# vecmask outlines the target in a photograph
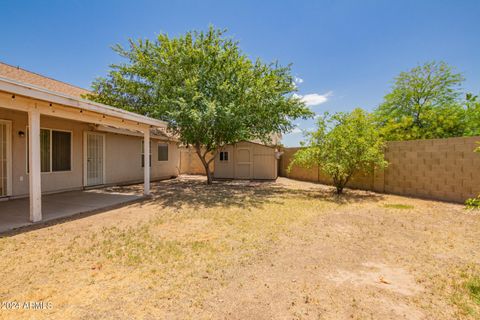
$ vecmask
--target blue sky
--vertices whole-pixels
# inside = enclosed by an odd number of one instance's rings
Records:
[[[359,106],[370,111],[380,103],[398,73],[429,60],[444,60],[466,76],[465,91],[480,93],[480,1],[404,1],[208,1],[72,1],[40,1],[2,0],[0,4],[0,32],[2,43],[0,50],[0,61],[15,65],[83,87],[88,88],[94,78],[106,74],[109,64],[120,60],[109,47],[116,43],[125,44],[128,38],[152,38],[163,31],[174,36],[193,29],[206,29],[209,24],[228,29],[230,35],[239,40],[243,51],[252,57],[259,57],[265,61],[277,60],[283,64],[293,63],[293,74],[299,78],[298,94],[304,96],[315,112],[334,111],[347,111]],[[296,131],[284,137],[286,146],[297,146],[303,135]],[[313,128],[313,120],[296,121],[301,129]]]

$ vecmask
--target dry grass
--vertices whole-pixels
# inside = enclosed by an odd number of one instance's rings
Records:
[[[414,209],[414,207],[413,205],[399,204],[392,204],[388,203],[384,205],[385,208],[402,209],[408,210],[413,209]]]
[[[264,314],[266,318],[288,317],[307,318],[343,318],[343,310],[347,316],[379,318],[384,310],[373,311],[366,306],[373,297],[377,300],[382,297],[385,285],[394,291],[384,293],[386,297],[400,296],[409,309],[397,311],[409,315],[429,315],[439,319],[451,317],[478,317],[477,274],[472,269],[479,263],[478,243],[478,216],[465,214],[459,206],[350,190],[345,197],[337,197],[323,186],[281,179],[276,183],[221,182],[207,187],[201,178],[184,177],[180,179],[153,184],[154,198],[140,203],[102,213],[0,238],[0,265],[3,275],[0,281],[0,301],[49,301],[53,308],[39,311],[27,310],[0,310],[0,317],[14,319],[27,317],[77,319],[106,318],[211,318],[257,318],[253,314]],[[260,301],[269,303],[267,309],[252,309],[255,313],[236,312],[234,305],[242,306],[243,310]],[[289,300],[298,295],[304,309]],[[284,286],[289,274],[295,275],[296,280]],[[342,302],[352,296],[355,301],[354,306]],[[292,296],[283,296],[288,285]],[[380,285],[367,282],[376,281],[381,278]],[[477,233],[465,235],[461,231]],[[338,274],[338,268],[346,270]]]

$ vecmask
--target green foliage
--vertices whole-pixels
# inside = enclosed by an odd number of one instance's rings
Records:
[[[470,294],[471,299],[478,305],[480,305],[480,276],[475,276],[477,277],[473,277],[467,281],[466,286]]]
[[[472,110],[479,107],[472,102],[472,107],[466,110],[463,106],[464,102],[460,99],[461,95],[460,87],[464,79],[461,74],[453,72],[452,68],[443,62],[430,62],[412,69],[408,72],[402,72],[396,79],[392,91],[384,97],[384,101],[375,111],[376,122],[386,140],[405,140],[418,139],[441,138],[470,135],[478,131],[473,128],[474,118],[479,116]]]
[[[290,165],[289,170],[295,165],[306,167],[317,165],[327,174],[331,177],[338,193],[342,193],[344,187],[355,173],[372,171],[375,167],[383,168],[388,163],[384,160],[383,147],[384,143],[374,125],[372,116],[361,109],[356,109],[349,113],[338,113],[331,115],[327,113],[317,121],[318,130],[308,133],[308,140],[307,147],[296,152]]]
[[[205,32],[190,32],[174,39],[163,33],[154,41],[146,40],[130,41],[127,50],[119,45],[113,48],[119,55],[128,61],[124,63],[111,65],[111,69],[107,77],[97,79],[93,84],[94,93],[86,98],[166,121],[171,132],[177,135],[184,145],[194,147],[204,166],[210,183],[211,179],[209,165],[213,158],[206,158],[209,153],[216,154],[223,146],[245,140],[259,139],[267,143],[273,133],[285,133],[293,128],[292,119],[311,117],[311,111],[293,94],[295,87],[291,73],[290,66],[284,67],[276,63],[265,64],[259,60],[252,61],[239,49],[238,42],[224,36],[226,31],[212,28]]]
[[[467,94],[466,97],[466,106],[465,115],[466,129],[464,135],[469,136],[480,136],[480,100],[477,95]],[[480,150],[480,147],[477,149]]]
[[[480,194],[479,196],[475,198],[471,198],[466,200],[465,203],[467,209],[480,209]]]

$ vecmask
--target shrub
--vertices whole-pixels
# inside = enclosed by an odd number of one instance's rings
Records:
[[[317,127],[316,131],[308,133],[308,138],[307,147],[295,153],[292,161],[289,166],[289,170],[295,165],[309,168],[317,164],[321,168],[323,172],[330,176],[337,191],[337,194],[341,194],[345,186],[350,180],[353,175],[359,172],[367,172],[372,170],[376,167],[381,168],[385,167],[387,163],[384,158],[383,149],[384,143],[373,123],[372,116],[361,109],[356,109],[349,113],[344,113],[340,112],[332,115],[327,114],[317,120]]]

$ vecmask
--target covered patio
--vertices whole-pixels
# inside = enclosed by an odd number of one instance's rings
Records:
[[[0,77],[0,107],[5,110],[11,110],[24,113],[28,118],[25,129],[12,131],[12,120],[3,121],[3,133],[0,145],[3,151],[0,164],[3,164],[0,179],[2,186],[0,194],[0,233],[9,230],[34,223],[46,221],[85,212],[89,212],[139,199],[142,195],[138,193],[113,192],[106,189],[84,191],[76,184],[76,191],[47,195],[45,193],[55,189],[54,184],[49,184],[48,178],[55,179],[57,184],[62,178],[49,173],[53,164],[52,156],[53,152],[48,140],[48,150],[42,153],[41,144],[42,121],[48,117],[60,120],[81,122],[89,126],[100,126],[122,130],[126,130],[142,137],[144,150],[150,150],[150,129],[167,127],[164,122],[112,107],[67,95],[13,80]],[[80,155],[82,160],[76,160],[76,171],[75,176],[82,188],[105,185],[105,155],[108,151],[106,148],[104,138],[90,143],[90,130],[84,130],[85,139],[83,148],[78,145],[75,150],[71,148],[73,143],[72,133],[67,133],[65,152],[67,158],[66,167],[58,171],[72,172],[72,155]],[[12,142],[22,138],[27,140],[26,155],[26,168],[21,163],[21,174],[12,174],[12,163],[17,155],[17,160],[24,151]],[[148,156],[142,158],[143,183],[143,195],[149,195],[151,174]],[[90,185],[88,178],[93,169],[100,180]],[[47,174],[42,166],[43,155],[49,155],[50,162],[44,161],[48,166]],[[28,186],[25,191],[15,188],[15,184],[23,183],[26,179]],[[16,199],[13,198],[27,194],[28,198]],[[118,172],[128,170],[122,167]],[[51,131],[48,139],[52,139]]]
[[[41,223],[71,216],[83,213],[90,213],[141,200],[145,197],[138,188],[106,188],[80,191],[80,190],[47,195],[43,195],[42,200],[42,218]],[[29,198],[23,198],[6,201],[0,201],[0,233],[7,232],[18,228],[36,224],[36,222],[32,222],[30,218],[30,209]]]

